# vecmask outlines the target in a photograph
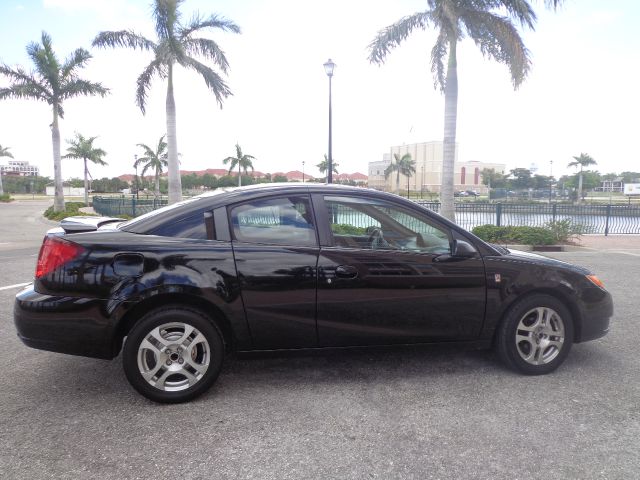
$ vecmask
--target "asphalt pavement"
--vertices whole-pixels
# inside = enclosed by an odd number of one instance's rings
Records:
[[[131,390],[122,371],[120,357],[111,362],[38,351],[25,347],[16,337],[12,319],[13,298],[19,289],[13,285],[31,281],[42,236],[51,224],[39,216],[47,204],[24,201],[0,206],[0,341],[4,347],[0,377],[0,479],[148,479],[155,478],[212,479],[399,478],[416,479],[631,479],[640,477],[640,330],[636,324],[640,307],[640,238],[632,237],[610,249],[602,245],[578,251],[553,253],[547,255],[587,266],[600,276],[614,296],[615,313],[610,334],[596,341],[575,345],[565,364],[553,374],[539,377],[524,377],[503,368],[491,352],[466,351],[456,348],[413,348],[390,350],[364,350],[298,355],[278,354],[229,359],[216,385],[207,394],[187,405],[156,405]]]

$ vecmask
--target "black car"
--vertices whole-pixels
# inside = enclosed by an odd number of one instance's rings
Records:
[[[218,191],[181,202],[128,221],[91,217],[67,219],[46,235],[38,258],[34,283],[16,296],[14,316],[18,334],[27,346],[64,353],[110,359],[122,352],[124,372],[135,389],[155,402],[183,402],[203,393],[215,382],[227,352],[443,342],[462,342],[481,347],[495,347],[505,364],[525,374],[545,374],[560,366],[573,344],[605,336],[613,310],[611,296],[589,270],[529,253],[511,251],[484,242],[436,214],[406,199],[372,190],[333,185],[281,184]]]

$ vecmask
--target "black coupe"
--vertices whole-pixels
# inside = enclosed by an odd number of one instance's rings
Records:
[[[414,202],[393,195],[367,189],[317,184],[276,184],[215,191],[155,211],[126,222],[115,218],[73,217],[47,233],[38,258],[34,283],[16,295],[14,317],[19,337],[28,346],[57,352],[109,359],[116,357],[122,348],[124,371],[132,386],[148,398],[161,402],[182,402],[200,395],[215,382],[227,352],[447,342],[466,342],[482,347],[494,346],[506,365],[525,374],[548,374],[562,363],[573,344],[605,336],[613,310],[611,297],[598,278],[586,269],[537,255],[513,251],[487,243]]]

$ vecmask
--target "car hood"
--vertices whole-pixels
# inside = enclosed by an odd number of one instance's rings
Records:
[[[516,261],[526,261],[533,263],[555,267],[568,269],[578,273],[586,275],[590,273],[588,269],[576,265],[540,255],[535,253],[509,249],[507,249],[509,253],[503,256],[508,259],[512,259]]]

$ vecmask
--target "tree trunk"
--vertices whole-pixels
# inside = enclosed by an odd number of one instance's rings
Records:
[[[4,194],[2,180],[2,172],[0,169],[0,196]]]
[[[54,104],[53,109],[53,121],[51,125],[53,153],[54,169],[54,183],[55,187],[54,206],[54,212],[60,212],[65,210],[65,206],[61,168],[60,136],[58,121],[58,113]]]
[[[240,162],[238,162],[238,185],[240,188],[241,184],[241,169]]]
[[[454,39],[450,41],[450,47],[445,88],[444,136],[443,145],[443,155],[442,174],[440,198],[441,202],[441,207],[440,214],[451,221],[455,222],[454,198],[454,177],[457,113],[458,85],[457,71],[456,44],[457,40]]]
[[[582,168],[579,174],[578,194],[577,202],[580,203],[582,202],[582,195],[583,181],[583,177]]]
[[[400,195],[400,172],[399,167],[397,171],[396,184],[396,192],[394,192],[398,195]]]
[[[155,179],[155,194],[156,198],[160,199],[160,173],[158,172],[156,172]]]
[[[169,64],[168,75],[168,83],[166,101],[167,142],[168,150],[168,200],[169,204],[173,204],[182,200],[182,193],[177,144],[176,123],[176,109],[173,88],[172,64]]]
[[[88,194],[88,173],[87,164],[87,160],[85,157],[84,162],[84,200],[85,206],[89,207]]]

